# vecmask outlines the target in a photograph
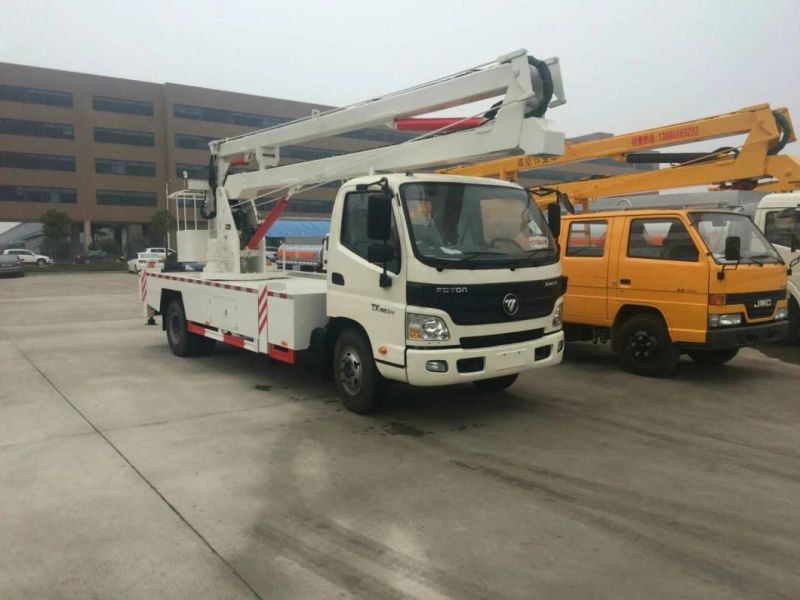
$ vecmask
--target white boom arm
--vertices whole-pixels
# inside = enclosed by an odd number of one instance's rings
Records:
[[[532,67],[524,49],[499,57],[496,61],[409,89],[354,105],[241,136],[212,142],[209,149],[215,159],[218,185],[213,202],[216,214],[215,225],[209,245],[207,272],[240,273],[239,241],[229,202],[242,200],[271,189],[286,188],[286,196],[303,186],[350,178],[376,171],[402,171],[510,154],[558,155],[564,152],[564,134],[548,119],[525,116],[531,106],[542,101],[552,86],[552,107],[565,102],[558,59],[546,60],[552,82],[544,82],[540,71]],[[478,128],[406,142],[397,145],[288,165],[280,165],[280,147],[331,136],[466,104],[503,95],[502,103],[494,119]],[[258,170],[228,175],[231,159],[241,160],[258,165]],[[261,243],[246,271],[263,272],[264,247]],[[256,212],[252,206],[251,225]]]

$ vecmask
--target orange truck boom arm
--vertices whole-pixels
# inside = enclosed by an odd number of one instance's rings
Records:
[[[447,173],[517,180],[521,172],[543,167],[572,163],[601,158],[609,158],[623,162],[640,162],[648,158],[656,158],[645,162],[666,162],[674,157],[680,164],[670,168],[549,185],[547,189],[565,193],[571,201],[586,204],[592,198],[699,185],[711,185],[718,189],[756,189],[769,192],[794,190],[800,187],[800,160],[796,157],[776,154],[788,143],[796,140],[790,114],[786,108],[773,109],[767,104],[760,104],[729,113],[590,141],[567,144],[564,155],[555,157],[514,157],[455,167],[442,171]],[[636,154],[661,148],[727,137],[746,133],[746,140],[737,152],[732,149],[689,155]],[[538,195],[537,202],[545,205],[555,201],[554,193]]]

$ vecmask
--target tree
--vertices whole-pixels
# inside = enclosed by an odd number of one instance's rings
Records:
[[[56,258],[64,259],[69,257],[69,240],[71,228],[71,221],[68,215],[64,212],[53,209],[49,209],[42,216],[40,220],[43,226],[42,231],[44,238],[42,246],[42,250]]]
[[[166,235],[168,231],[174,231],[177,227],[176,219],[164,209],[160,209],[153,214],[150,221],[148,229],[149,236],[154,246],[166,245]]]

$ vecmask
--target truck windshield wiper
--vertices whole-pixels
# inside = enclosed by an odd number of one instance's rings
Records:
[[[744,257],[745,260],[748,260],[760,265],[766,264],[762,259],[767,259],[768,262],[778,262],[775,256],[768,254],[756,254],[758,255],[748,256]]]

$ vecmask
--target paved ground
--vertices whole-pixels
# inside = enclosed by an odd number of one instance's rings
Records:
[[[574,346],[562,367],[526,374],[510,392],[488,399],[465,387],[425,391],[393,388],[383,416],[362,418],[343,411],[316,370],[275,365],[237,350],[223,349],[209,358],[182,360],[170,355],[161,329],[142,325],[132,274],[86,274],[0,280],[0,598],[349,598],[798,598],[800,588],[800,347],[745,352],[726,368],[703,370],[686,361],[673,380],[653,381],[620,373],[605,348]]]

